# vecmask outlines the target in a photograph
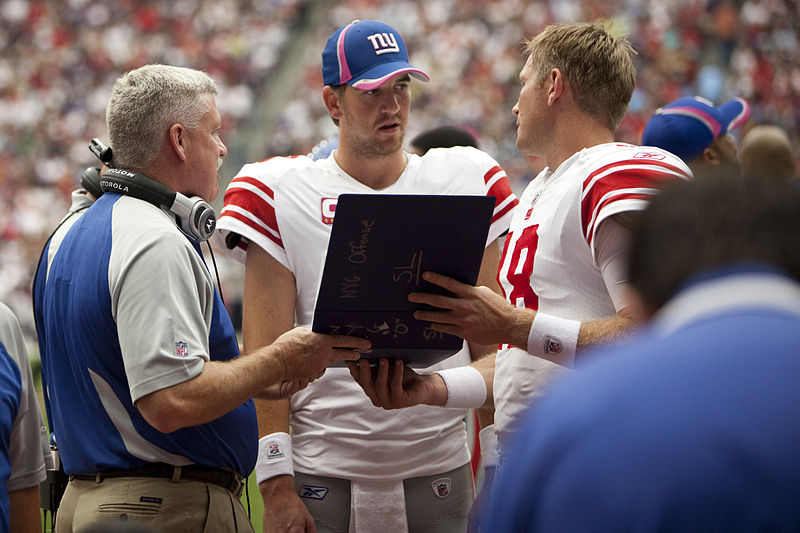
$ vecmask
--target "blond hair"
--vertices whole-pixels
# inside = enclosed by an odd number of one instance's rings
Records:
[[[526,51],[531,57],[532,63],[537,70],[537,81],[542,82],[554,68],[559,69],[568,82],[577,105],[584,112],[603,121],[612,131],[616,130],[624,116],[634,88],[636,75],[631,56],[637,54],[625,36],[613,36],[601,22],[584,22],[550,25],[534,38],[525,42]]]

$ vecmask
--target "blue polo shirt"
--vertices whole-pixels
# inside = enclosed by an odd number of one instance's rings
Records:
[[[788,531],[800,528],[800,284],[774,273],[754,271],[716,276],[686,288],[663,309],[652,324],[633,341],[591,355],[588,363],[555,387],[528,414],[498,475],[488,519],[491,532],[650,531]]]
[[[153,461],[179,465],[195,463],[206,466],[230,468],[246,476],[255,464],[258,436],[254,404],[251,399],[213,422],[164,434],[149,425],[133,403],[150,393],[190,380],[200,374],[206,361],[227,361],[239,355],[234,329],[196,244],[183,235],[167,213],[143,200],[107,193],[97,200],[66,233],[56,252],[47,254],[52,258],[41,295],[42,356],[55,432],[64,467],[67,474],[100,472],[111,469],[134,469]]]
[[[12,430],[20,405],[20,399],[22,390],[21,377],[18,366],[9,354],[4,345],[0,341],[0,532],[9,532],[9,501],[7,484],[11,473],[10,447]]]

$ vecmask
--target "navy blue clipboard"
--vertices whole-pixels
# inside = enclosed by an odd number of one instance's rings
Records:
[[[489,196],[345,194],[339,196],[313,318],[312,330],[321,333],[350,335],[370,339],[373,348],[361,358],[399,358],[412,367],[427,367],[459,351],[464,343],[460,338],[434,331],[428,323],[413,319],[413,311],[423,307],[406,300],[409,292],[431,292],[443,294],[447,291],[423,280],[421,276],[424,271],[438,272],[473,286],[477,281],[494,207],[494,198]]]

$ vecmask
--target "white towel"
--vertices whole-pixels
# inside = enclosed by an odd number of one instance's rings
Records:
[[[351,481],[351,512],[349,533],[408,533],[404,490],[402,480],[395,481],[373,482],[363,482]]]

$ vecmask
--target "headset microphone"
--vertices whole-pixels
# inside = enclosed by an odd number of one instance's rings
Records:
[[[99,182],[101,169],[97,167],[87,167],[80,176],[80,181],[81,187],[87,191],[96,199],[102,196],[103,192]],[[90,151],[107,167],[111,167],[112,153],[112,149],[108,147],[98,138],[92,138],[89,144]]]
[[[175,214],[179,226],[184,232],[198,240],[205,241],[212,237],[216,224],[216,215],[212,207],[201,198],[196,196],[188,197],[178,192],[173,191],[162,184],[140,173],[114,168],[109,168],[99,177],[99,184],[102,191],[128,195],[148,202],[159,207],[163,206]]]

